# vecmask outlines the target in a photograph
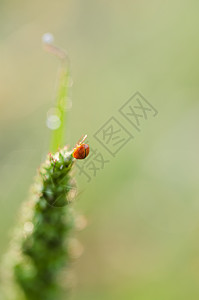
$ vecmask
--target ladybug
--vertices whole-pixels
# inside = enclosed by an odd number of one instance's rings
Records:
[[[84,142],[87,137],[87,135],[85,135],[83,139],[81,139],[83,140],[77,143],[75,149],[74,147],[73,152],[72,154],[74,158],[79,159],[84,159],[88,156],[89,152],[89,145],[84,143]]]

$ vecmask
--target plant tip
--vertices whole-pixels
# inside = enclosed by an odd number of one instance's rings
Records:
[[[54,41],[54,36],[50,33],[45,33],[42,37],[42,42],[46,44],[52,44]]]

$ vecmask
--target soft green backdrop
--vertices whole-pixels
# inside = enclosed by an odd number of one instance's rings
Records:
[[[198,84],[199,72],[198,63],[199,43],[198,36],[199,20],[198,16],[199,2],[195,0],[174,0],[162,1],[130,0],[118,1],[92,0],[45,1],[0,0],[0,9],[0,172],[0,255],[4,253],[8,247],[9,233],[15,223],[20,203],[26,199],[36,170],[48,151],[50,131],[45,124],[47,110],[52,106],[55,92],[55,81],[58,64],[57,59],[41,50],[41,36],[46,32],[52,32],[58,44],[68,51],[72,65],[73,81],[73,108],[69,115],[69,131],[68,142],[72,147],[83,133],[87,133],[90,138],[90,143],[103,150],[91,136],[112,116],[118,116],[117,110],[135,91],[140,91],[158,110],[158,116],[146,122],[141,133],[137,133],[124,121],[125,126],[135,134],[135,139],[131,142],[113,159],[109,156],[111,162],[88,184],[78,175],[80,195],[77,202],[77,209],[87,216],[89,227],[77,235],[85,249],[84,253],[73,266],[77,281],[73,296],[73,300],[131,300],[178,300],[199,300],[199,140],[198,135],[199,117],[199,89]]]

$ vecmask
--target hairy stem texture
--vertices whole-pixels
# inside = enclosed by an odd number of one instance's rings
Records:
[[[63,291],[60,285],[60,273],[64,267],[70,262],[70,257],[68,249],[68,244],[72,228],[73,230],[74,222],[70,207],[71,197],[71,193],[74,189],[74,185],[69,174],[74,160],[70,152],[63,149],[56,153],[55,155],[49,154],[46,161],[38,171],[38,174],[34,188],[34,195],[26,206],[25,217],[26,221],[23,222],[24,232],[21,243],[20,256],[19,261],[15,264],[14,271],[14,275],[23,292],[25,300],[57,300],[62,299]],[[63,299],[68,299],[66,294]]]

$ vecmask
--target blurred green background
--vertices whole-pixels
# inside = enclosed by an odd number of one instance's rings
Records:
[[[107,153],[110,162],[88,185],[82,176],[77,176],[80,194],[76,206],[77,210],[85,214],[88,220],[88,227],[77,236],[84,247],[84,253],[73,266],[77,281],[73,296],[73,300],[116,300],[123,299],[150,300],[199,299],[199,197],[198,181],[199,177],[198,100],[199,93],[198,80],[199,75],[198,62],[199,45],[198,34],[199,21],[198,16],[199,2],[195,0],[167,1],[152,0],[96,1],[89,0],[43,1],[1,0],[0,5],[0,153],[0,195],[1,199],[0,220],[0,255],[4,253],[8,246],[10,230],[15,226],[20,204],[28,197],[29,189],[37,168],[48,151],[50,131],[46,126],[46,113],[53,104],[55,92],[55,82],[58,65],[57,59],[42,51],[41,38],[45,32],[53,32],[56,43],[66,49],[70,56],[74,83],[72,90],[73,107],[69,114],[69,127],[70,135],[66,142],[73,146],[83,133],[88,133],[90,145],[106,153],[92,136],[111,116],[119,117],[117,110],[138,90],[158,111],[158,115],[145,123],[139,134],[124,119],[122,124],[135,135],[135,139],[130,142],[113,158]]]

